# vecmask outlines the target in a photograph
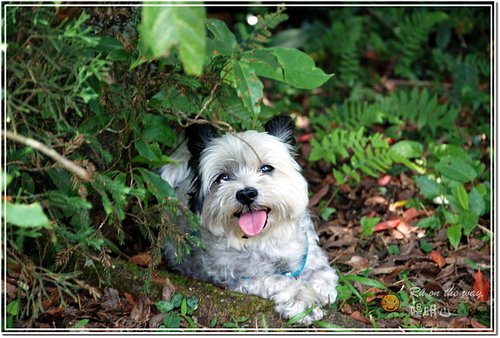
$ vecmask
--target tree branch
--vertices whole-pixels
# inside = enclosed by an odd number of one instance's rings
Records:
[[[64,168],[84,181],[91,181],[91,174],[87,170],[61,155],[53,149],[42,143],[36,140],[14,133],[5,130],[1,130],[0,133],[1,136],[5,136],[9,139],[16,142],[21,143],[34,149],[42,153],[51,158],[60,164]]]

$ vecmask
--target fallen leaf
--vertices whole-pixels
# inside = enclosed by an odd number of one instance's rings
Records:
[[[318,204],[325,195],[329,192],[330,188],[330,184],[325,182],[324,182],[323,186],[312,196],[309,202],[309,207],[312,207]]]
[[[399,208],[403,207],[408,204],[408,200],[402,200],[390,204],[389,207],[389,211],[394,212]]]
[[[402,220],[396,227],[397,231],[401,233],[404,237],[409,238],[410,236],[411,230],[412,228],[406,221]]]
[[[363,315],[360,311],[353,311],[355,312],[351,313],[351,318],[353,318],[355,320],[368,324],[370,324],[370,320]]]
[[[385,175],[381,177],[377,181],[380,186],[384,186],[388,184],[391,181],[392,177],[391,175]]]
[[[149,328],[157,328],[162,324],[163,320],[168,314],[169,313],[159,313],[151,318],[149,322]]]
[[[174,293],[176,289],[175,287],[168,278],[166,278],[164,284],[162,291],[162,299],[166,301],[169,301]]]
[[[127,302],[133,305],[135,305],[136,301],[132,295],[126,292],[124,292],[125,300],[126,298]]]
[[[348,262],[345,262],[349,265],[359,270],[363,270],[367,268],[369,263],[368,259],[364,258],[360,256],[352,256]]]
[[[143,252],[129,258],[129,262],[139,266],[148,266],[150,263],[151,259],[150,252]]]
[[[473,276],[474,280],[473,289],[475,291],[477,298],[481,301],[485,302],[489,300],[489,293],[490,287],[489,282],[485,279],[483,274],[482,272],[478,270]]]
[[[121,306],[120,302],[119,293],[116,289],[112,288],[106,288],[104,291],[104,300],[102,304],[103,308],[107,310],[121,310]]]
[[[397,227],[401,221],[401,219],[392,219],[394,220],[385,221],[381,222],[376,225],[375,224],[374,231],[377,232],[382,231],[390,229],[393,229]]]
[[[387,294],[387,292],[383,291],[380,289],[373,287],[369,287],[364,293],[365,297],[365,301],[368,303],[374,300],[374,299],[381,298]]]
[[[425,213],[423,210],[419,211],[414,208],[409,208],[403,212],[403,216],[402,217],[404,221],[408,222]]]
[[[367,206],[372,206],[380,204],[384,204],[386,203],[386,199],[384,197],[380,196],[374,196],[367,198],[364,202],[364,204]]]
[[[439,268],[441,268],[446,264],[446,260],[443,257],[439,251],[435,250],[430,253],[430,258],[437,264]]]
[[[135,321],[139,322],[143,321],[149,317],[150,313],[150,309],[149,300],[146,296],[142,295],[141,295],[136,303],[132,309],[130,314],[130,318]]]

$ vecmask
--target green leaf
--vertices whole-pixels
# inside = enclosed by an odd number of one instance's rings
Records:
[[[483,197],[477,188],[475,187],[470,190],[468,201],[469,199],[469,210],[476,214],[476,215],[481,216],[485,213],[486,209],[486,205]]]
[[[159,202],[166,198],[177,198],[174,189],[164,180],[158,175],[146,169],[142,168],[136,168],[140,173],[147,185],[147,189],[156,197]]]
[[[469,200],[466,189],[465,188],[463,184],[458,184],[454,187],[453,191],[453,195],[459,203],[459,204],[464,210],[468,210],[469,206]]]
[[[453,180],[463,183],[469,182],[476,178],[477,174],[473,167],[464,161],[458,158],[454,157],[450,157],[446,157],[441,159],[441,160],[435,167],[442,175]]]
[[[447,234],[450,243],[454,249],[457,249],[461,239],[462,233],[462,226],[459,224],[449,226],[446,230]]]
[[[170,314],[165,317],[164,318],[162,324],[167,328],[179,328],[180,326],[180,319],[179,314],[174,312]]]
[[[283,70],[284,82],[301,89],[314,89],[319,87],[322,85],[334,75],[332,74],[325,74],[320,68],[316,67],[313,60],[306,54],[296,49],[276,47],[262,49],[269,52],[276,57]]]
[[[234,80],[238,95],[242,100],[246,108],[256,117],[261,111],[260,102],[263,98],[263,84],[257,76],[253,68],[246,63],[238,61],[233,61],[233,68]]]
[[[363,237],[368,236],[372,234],[375,226],[380,220],[380,218],[376,217],[372,218],[370,217],[363,216],[360,221],[361,227],[361,237]]]
[[[144,128],[142,131],[142,137],[146,143],[147,142],[156,141],[161,143],[170,147],[174,147],[176,144],[176,134],[170,126],[169,120],[164,116],[160,115],[146,114],[142,114],[142,121]]]
[[[419,241],[420,249],[425,253],[429,253],[434,249],[432,244],[428,243],[426,240],[422,239]]]
[[[187,300],[184,298],[183,297],[181,304],[181,314],[185,316],[187,313]]]
[[[272,55],[268,50],[257,49],[244,52],[241,61],[247,63],[255,72],[259,76],[265,77],[267,78],[284,82],[283,70],[276,56]]]
[[[419,176],[414,178],[415,182],[419,189],[421,194],[426,198],[428,199],[432,199],[440,195],[440,187],[438,183],[436,181],[429,178],[425,176]]]
[[[388,254],[393,255],[398,255],[400,254],[400,250],[397,244],[390,244],[387,246],[387,250]]]
[[[188,314],[192,314],[198,307],[199,301],[197,297],[191,297],[187,298],[187,312]]]
[[[17,316],[19,314],[20,308],[20,304],[19,299],[17,299],[7,304],[6,309],[7,313],[13,316]]]
[[[26,227],[51,229],[53,227],[43,210],[43,209],[39,203],[25,204],[15,204],[6,202],[6,215],[1,216],[6,219],[7,223],[9,223],[21,227],[26,228]]]
[[[391,148],[392,151],[399,155],[409,159],[410,158],[417,158],[421,156],[422,156],[424,148],[422,144],[418,142],[414,141],[407,140],[403,140],[394,144]]]
[[[345,275],[344,278],[347,281],[357,282],[361,284],[363,284],[370,287],[373,287],[386,290],[387,288],[385,284],[381,282],[380,281],[365,277],[354,275]]]
[[[82,328],[86,326],[89,322],[89,319],[84,319],[80,320],[73,325],[72,328]]]
[[[313,311],[316,307],[317,306],[312,306],[310,307],[304,311],[290,318],[287,323],[288,325],[292,325],[302,320],[303,319]]]
[[[479,220],[479,216],[476,214],[472,212],[468,211],[463,211],[460,213],[459,220],[459,224],[463,227],[464,233],[467,237],[472,232],[477,225]]]
[[[430,216],[430,217],[425,218],[420,221],[416,224],[417,227],[433,229],[438,229],[441,227],[441,223],[438,217],[434,216]]]
[[[178,45],[180,58],[186,73],[196,75],[200,75],[202,72],[206,48],[205,19],[205,8],[201,6],[172,6],[158,7],[148,6],[142,8],[142,21],[139,29],[141,40],[145,55],[152,54],[154,58],[159,58],[163,56],[169,56],[174,45]]]
[[[211,33],[212,37],[209,36],[207,40],[207,56],[214,57],[219,55],[228,56],[232,56],[238,48],[237,42],[235,36],[229,29],[223,21],[215,19],[208,19],[206,25],[209,32]]]

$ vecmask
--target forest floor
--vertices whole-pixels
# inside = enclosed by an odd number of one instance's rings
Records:
[[[377,328],[381,329],[414,328],[477,329],[488,331],[489,295],[489,275],[485,276],[477,269],[491,267],[490,244],[470,236],[467,243],[454,250],[450,246],[444,230],[439,231],[431,238],[426,236],[424,229],[415,226],[419,219],[434,211],[425,209],[403,208],[409,199],[419,194],[414,181],[404,173],[394,177],[386,175],[377,179],[365,177],[355,186],[334,187],[332,177],[322,171],[321,162],[313,164],[301,159],[307,158],[308,144],[303,142],[299,146],[302,154],[299,158],[310,186],[310,208],[320,215],[319,201],[334,201],[335,214],[326,221],[318,216],[316,223],[321,245],[327,253],[331,263],[343,276],[362,276],[349,282],[364,300],[352,295],[338,299],[327,317],[309,329],[340,328]],[[34,322],[18,321],[14,327],[57,328],[119,328],[126,329],[159,328],[167,314],[158,310],[157,301],[170,300],[176,291],[186,297],[193,296],[199,301],[199,308],[190,314],[178,303],[179,326],[201,330],[209,327],[240,330],[298,326],[281,319],[274,313],[271,303],[248,296],[240,295],[172,274],[153,273],[153,283],[160,288],[154,292],[143,293],[145,270],[149,257],[147,248],[138,248],[144,250],[128,258],[128,273],[113,272],[116,283],[113,287],[99,287],[96,279],[86,277],[88,283],[75,300],[67,297],[62,305],[56,288],[47,287],[48,294],[42,305],[44,311]],[[383,311],[381,300],[389,294],[397,295],[401,303],[399,309],[393,313]],[[379,217],[380,221],[371,235],[363,235],[360,220],[363,216]],[[7,290],[15,291],[15,274],[7,282]],[[489,232],[489,224],[484,223],[477,231]],[[401,291],[406,290],[411,299],[401,299]],[[157,271],[166,269],[163,263]],[[117,259],[118,266],[123,259]],[[217,308],[217,302],[224,305]]]

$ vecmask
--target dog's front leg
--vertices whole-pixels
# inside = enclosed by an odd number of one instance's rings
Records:
[[[256,295],[271,300],[275,303],[275,307],[276,311],[286,318],[290,318],[305,311],[310,307],[314,307],[312,311],[303,319],[299,322],[305,325],[310,325],[313,321],[320,320],[323,316],[323,312],[320,305],[323,304],[322,295],[315,290],[312,286],[302,282],[298,279],[287,277],[283,275],[272,275],[254,278],[242,278],[240,282],[234,289],[234,290],[248,294]]]

